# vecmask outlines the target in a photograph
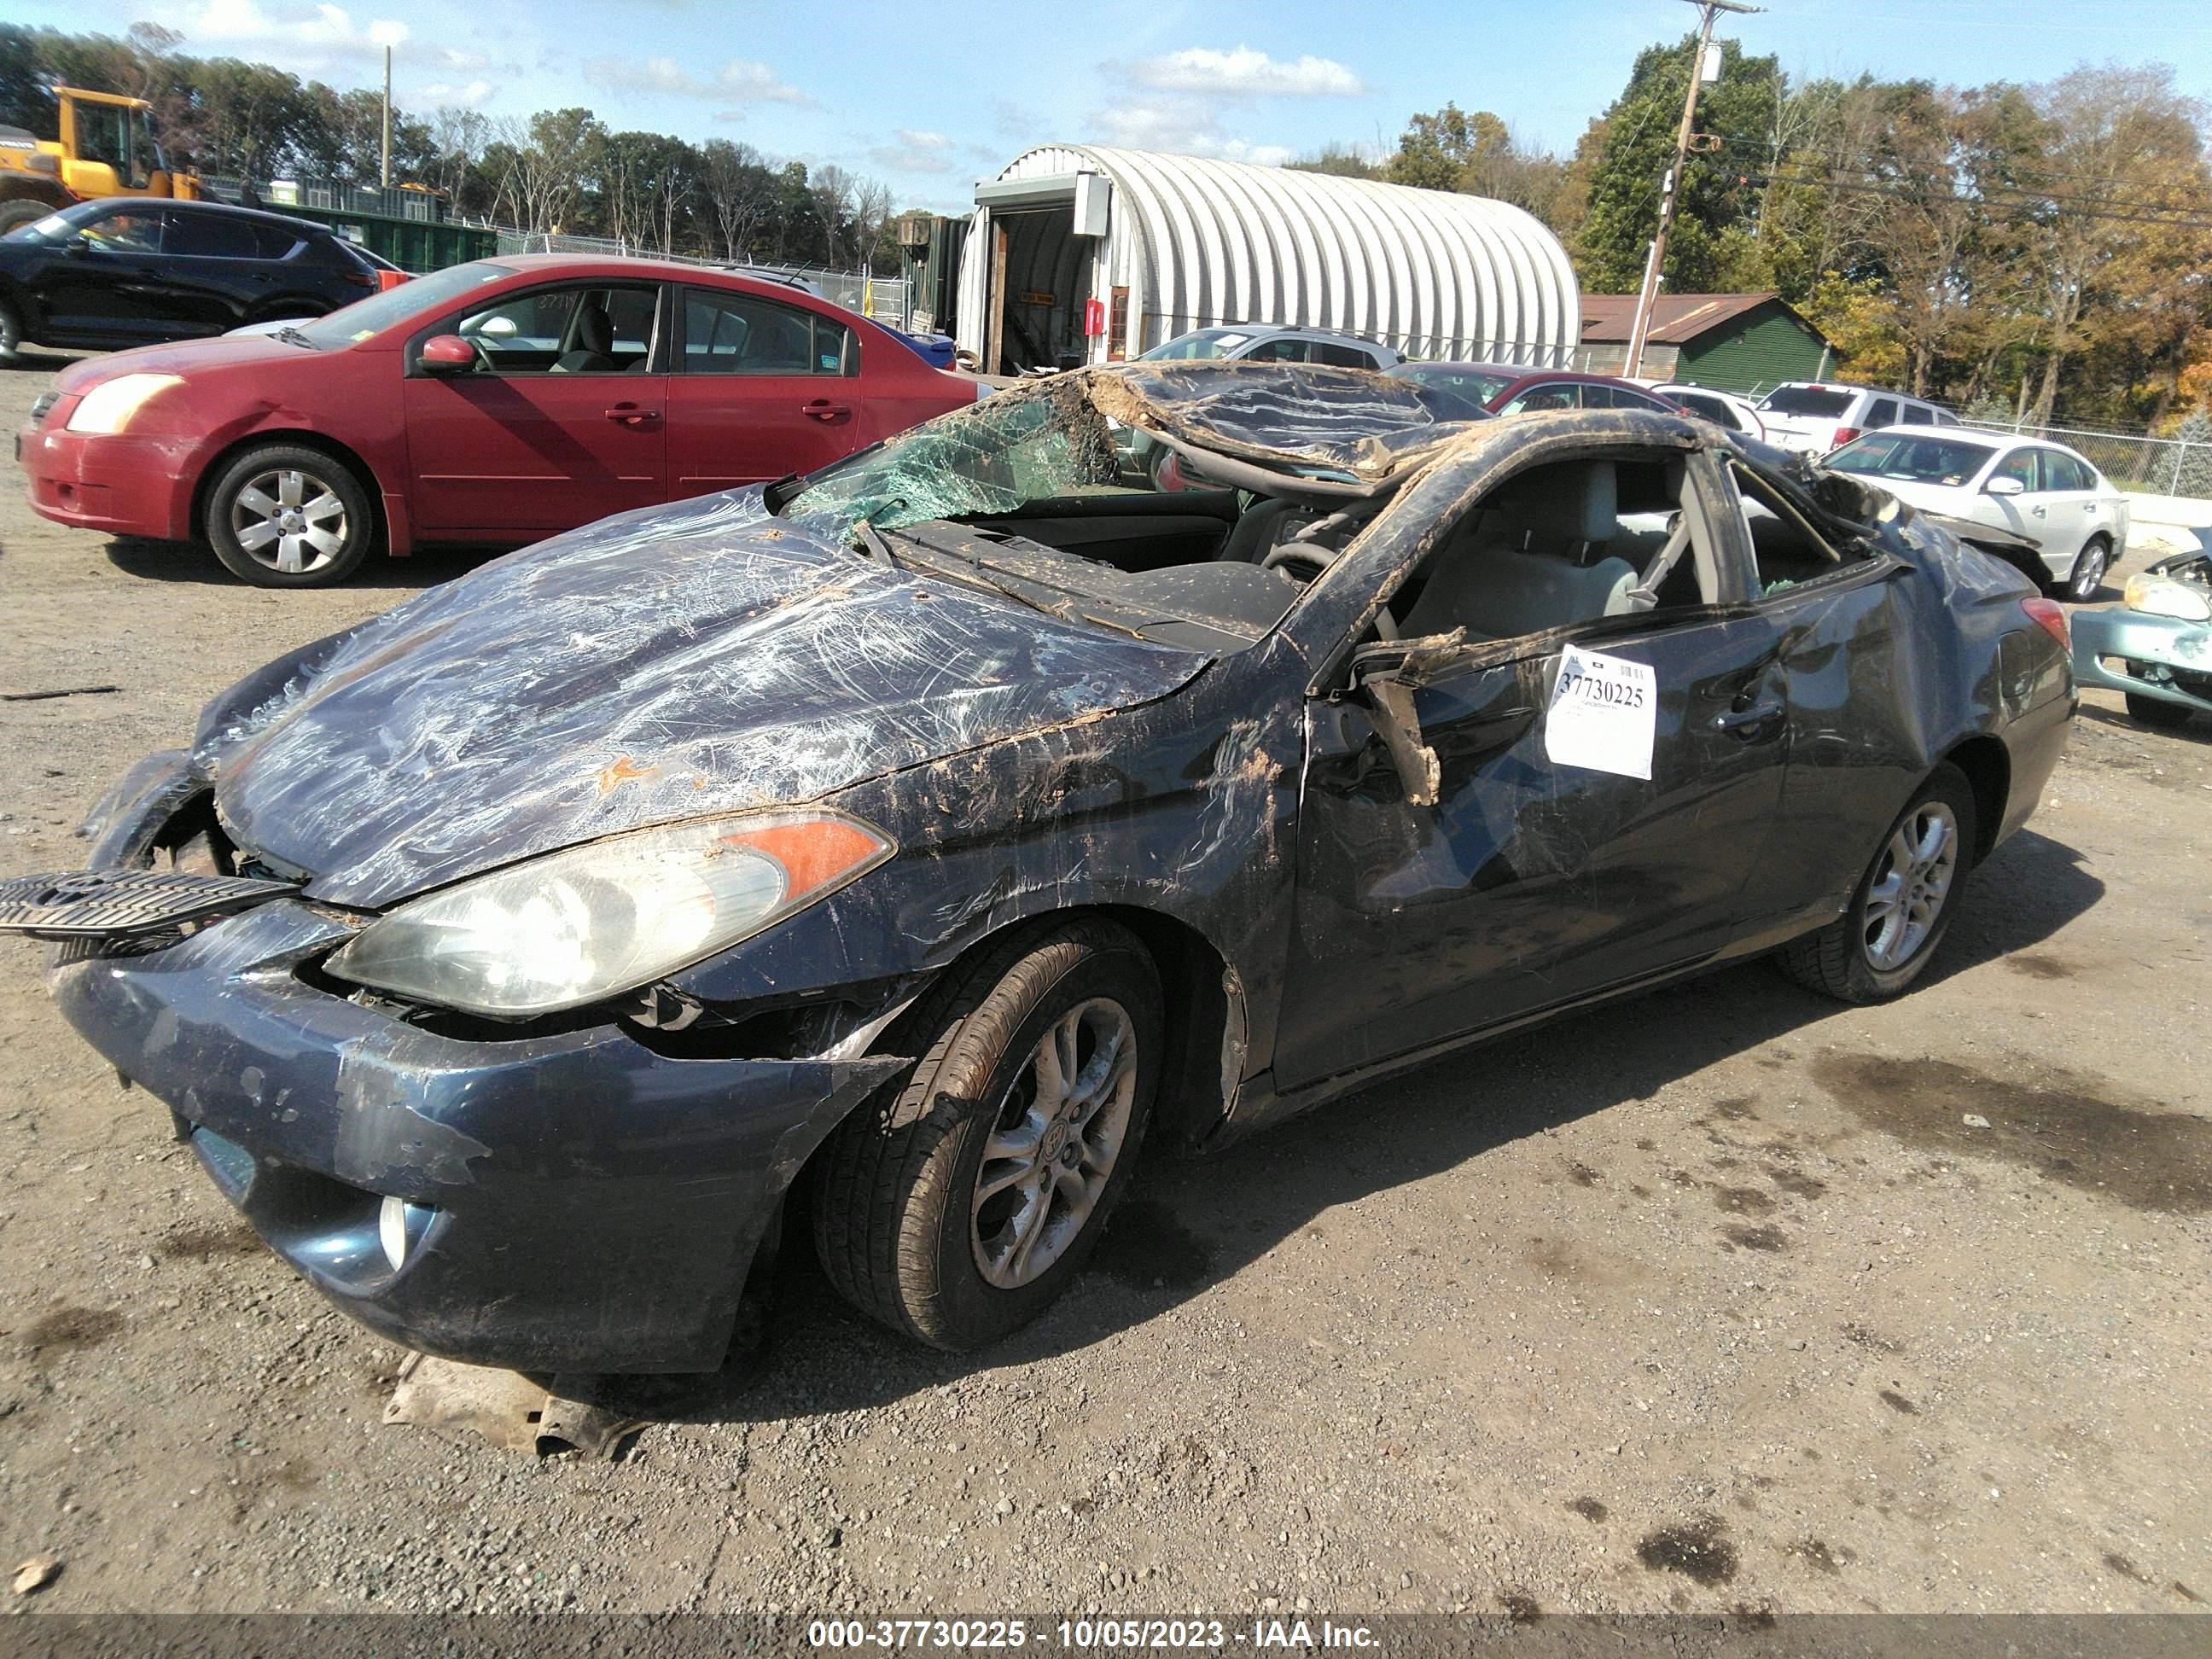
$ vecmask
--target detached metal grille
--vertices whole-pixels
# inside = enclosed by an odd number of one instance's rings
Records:
[[[191,874],[174,871],[120,870],[30,876],[0,882],[0,930],[52,939],[126,939],[176,928],[186,923],[239,911],[299,891],[292,884],[234,877]]]

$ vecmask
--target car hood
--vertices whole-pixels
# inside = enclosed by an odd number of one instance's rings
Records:
[[[757,489],[621,515],[508,556],[254,675],[209,708],[195,749],[195,763],[214,780],[218,816],[241,848],[306,873],[310,896],[371,908],[516,860],[654,823],[816,799],[864,779],[1167,695],[1200,672],[1209,656],[1072,623],[939,576],[890,569],[768,515]]]
[[[212,370],[282,362],[294,364],[321,355],[314,349],[263,335],[227,335],[220,337],[137,347],[76,362],[56,376],[54,387],[62,393],[82,392],[94,384],[126,373],[151,372],[196,376]]]

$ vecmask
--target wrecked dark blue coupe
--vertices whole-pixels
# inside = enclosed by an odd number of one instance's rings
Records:
[[[2061,614],[2022,577],[1876,490],[1671,415],[1622,410],[1459,422],[1405,381],[1329,369],[1169,362],[1076,372],[991,398],[805,479],[627,515],[544,543],[270,665],[212,703],[190,749],[149,757],[94,814],[88,870],[4,884],[0,925],[58,940],[52,994],[85,1038],[166,1104],[213,1179],[274,1249],[351,1316],[410,1347],[531,1370],[682,1372],[722,1362],[748,1279],[801,1200],[830,1283],[890,1327],[946,1348],[987,1343],[1038,1313],[1079,1272],[1147,1141],[1210,1146],[1527,1021],[1758,953],[1839,998],[1894,996],[1928,965],[1975,866],[2033,809],[2075,708]]]

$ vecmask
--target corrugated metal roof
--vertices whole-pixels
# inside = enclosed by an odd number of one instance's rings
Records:
[[[1684,345],[1714,329],[1771,302],[1802,324],[1803,319],[1773,293],[1756,294],[1662,294],[1655,300],[1650,340],[1653,343]],[[1624,343],[1629,339],[1637,300],[1635,295],[1586,295],[1582,297],[1580,339],[1585,343]],[[1807,331],[1818,334],[1808,322]]]
[[[1563,362],[1580,337],[1579,293],[1572,268],[1559,240],[1527,211],[1496,200],[1246,163],[1095,146],[1044,146],[1024,152],[1000,172],[1000,181],[1090,173],[1104,174],[1114,188],[1109,228],[1094,250],[1091,292],[1103,300],[1115,287],[1129,289],[1130,355],[1198,327],[1267,322],[1336,330],[1382,341],[1410,356]],[[971,239],[962,278],[962,343],[981,331],[988,276],[971,252],[990,243]]]

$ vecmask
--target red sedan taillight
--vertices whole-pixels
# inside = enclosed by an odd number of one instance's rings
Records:
[[[2070,628],[2066,611],[2061,605],[2048,598],[2036,597],[2021,600],[2021,607],[2029,618],[2052,637],[2063,649],[2070,654]]]
[[[1832,441],[1832,449],[1850,442],[1863,434],[1863,428],[1845,426],[1837,428]]]

